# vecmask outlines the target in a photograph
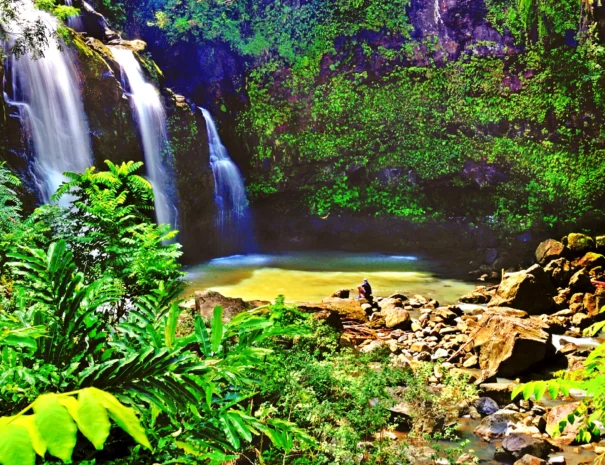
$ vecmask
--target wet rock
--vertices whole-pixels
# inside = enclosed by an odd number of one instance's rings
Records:
[[[414,342],[410,348],[410,352],[414,352],[418,353],[423,352],[428,352],[429,348],[427,344],[422,341],[417,341],[419,342]]]
[[[484,418],[474,431],[474,435],[488,439],[503,438],[506,436],[512,431],[514,426],[520,421],[521,417],[519,413],[511,410],[499,410],[499,411]]]
[[[516,459],[520,458],[528,454],[543,459],[547,457],[549,453],[553,450],[553,446],[543,439],[539,438],[535,438],[525,434],[519,433],[512,433],[504,439],[502,446],[506,452]]]
[[[430,320],[434,322],[441,323],[441,322],[450,325],[455,324],[455,320],[459,315],[455,312],[448,308],[440,307],[431,312],[430,316]]]
[[[250,309],[250,305],[239,298],[232,298],[226,297],[215,291],[208,290],[206,291],[198,291],[194,293],[196,311],[205,319],[212,319],[215,307],[219,306],[223,308],[223,319],[225,322],[230,320],[235,316]]]
[[[409,312],[408,312],[402,308],[390,308],[388,309],[383,309],[382,314],[385,319],[385,323],[387,328],[405,329],[409,329],[411,326],[411,318]]]
[[[486,378],[496,375],[504,377],[513,377],[521,373],[545,358],[550,335],[545,330],[548,326],[540,320],[511,317],[489,312],[484,318],[474,335],[473,340],[475,347],[480,349],[479,364]]]
[[[553,298],[557,293],[544,269],[538,265],[534,265],[528,269],[518,272],[505,274],[497,290],[495,295],[491,300],[487,307],[496,307],[501,306],[524,310],[531,314],[539,314],[548,312],[554,308],[554,302]]]
[[[477,463],[477,458],[471,454],[467,453],[463,453],[456,461],[456,465],[467,465]]]
[[[570,261],[565,258],[559,258],[561,259],[554,260],[548,263],[548,264],[544,269],[547,274],[551,279],[552,282],[558,287],[566,287],[570,279],[573,275],[576,269],[575,268]]]
[[[556,240],[552,239],[548,239],[540,243],[535,253],[536,260],[539,264],[544,265],[550,262],[550,261],[558,259],[564,256],[566,251],[566,247],[560,242]]]
[[[588,293],[584,295],[583,304],[584,309],[591,318],[594,318],[598,316],[601,308],[605,305],[605,298],[602,296],[598,296],[592,293]]]
[[[473,402],[473,405],[482,416],[492,415],[498,411],[499,407],[497,403],[492,399],[488,397],[480,397]]]
[[[588,314],[582,313],[577,313],[573,315],[571,322],[572,322],[573,326],[577,327],[581,329],[585,329],[591,325],[593,321],[594,320],[587,315]]]
[[[350,296],[350,290],[348,289],[343,289],[336,291],[332,296],[333,298],[348,299]]]
[[[540,458],[527,454],[513,464],[516,465],[546,465],[547,463],[546,461]]]
[[[570,279],[569,283],[569,287],[572,293],[589,292],[594,292],[594,287],[591,281],[591,277],[587,269],[582,269],[575,273]]]
[[[459,301],[463,303],[474,304],[480,305],[489,303],[492,297],[486,287],[479,287],[470,293],[460,297]]]
[[[596,247],[599,252],[605,252],[605,236],[597,236],[595,239],[595,243]]]
[[[580,402],[572,402],[574,403],[565,404],[553,407],[547,415],[546,418],[546,432],[552,437],[556,439],[557,443],[565,445],[571,444],[574,440],[580,427],[581,422],[577,419],[573,424],[565,423],[565,427],[560,435],[558,435],[560,424],[563,421],[574,411],[580,406]]]
[[[571,252],[577,255],[590,251],[595,249],[596,245],[594,239],[586,235],[578,233],[572,233],[567,236],[564,241]]]

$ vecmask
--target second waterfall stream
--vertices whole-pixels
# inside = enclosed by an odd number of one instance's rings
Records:
[[[163,156],[169,149],[166,124],[166,116],[159,92],[154,85],[146,81],[142,68],[131,50],[121,48],[111,47],[112,54],[121,67],[122,73],[122,83],[131,103],[140,134],[148,177],[154,189],[156,217],[158,224],[169,224],[175,229],[178,225],[178,212],[174,200],[171,195],[173,180],[169,174],[169,167],[163,163]]]
[[[252,251],[255,243],[252,234],[252,225],[244,181],[239,169],[230,157],[228,152],[221,140],[215,123],[211,115],[206,109],[200,108],[206,123],[211,168],[213,173],[215,189],[215,201],[217,209],[217,215],[216,224],[218,236],[218,251],[220,255],[226,255]]]

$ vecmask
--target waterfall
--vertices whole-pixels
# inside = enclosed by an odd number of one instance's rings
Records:
[[[123,86],[129,97],[132,108],[135,114],[142,143],[148,177],[154,189],[156,218],[158,224],[170,224],[173,228],[177,227],[178,213],[169,193],[172,189],[172,177],[167,173],[168,169],[163,162],[163,154],[168,150],[168,143],[165,111],[158,91],[154,85],[146,81],[141,67],[131,50],[120,48],[111,47],[112,54],[121,67]]]
[[[85,30],[84,24],[82,18],[78,15],[79,16],[69,17],[67,20],[67,25],[78,32],[84,32]],[[65,0],[65,5],[70,7],[74,5],[72,0]]]
[[[209,147],[210,163],[214,178],[215,188],[215,201],[217,209],[217,230],[219,237],[219,253],[228,254],[249,251],[253,243],[251,237],[252,231],[249,211],[244,182],[240,171],[235,163],[231,159],[226,148],[222,143],[213,118],[207,110],[200,108],[206,122]]]
[[[89,137],[89,129],[80,91],[78,74],[74,58],[69,50],[60,51],[57,44],[52,38],[42,58],[36,60],[30,55],[25,55],[18,58],[12,55],[7,58],[7,79],[11,79],[10,86],[5,80],[4,91],[5,102],[19,109],[24,134],[31,139],[33,154],[32,171],[39,188],[41,201],[47,203],[57,187],[65,180],[63,173],[67,171],[82,172],[92,164],[92,155]],[[48,13],[36,10],[31,2],[22,2],[22,14],[32,21],[41,18],[51,30],[57,29],[57,20]]]

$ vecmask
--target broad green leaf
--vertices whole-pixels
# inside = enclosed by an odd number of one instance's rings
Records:
[[[34,403],[33,408],[35,415],[35,422],[42,437],[47,445],[48,452],[66,463],[70,463],[73,450],[76,444],[77,434],[77,427],[67,409],[59,403],[56,395],[48,394],[40,396]]]
[[[125,407],[112,395],[106,392],[98,390],[99,394],[102,398],[102,404],[107,410],[110,416],[116,423],[120,427],[131,436],[140,444],[151,450],[151,446],[143,428],[141,425],[132,408]]]
[[[11,422],[11,425],[17,425],[24,426],[28,431],[32,445],[34,449],[37,454],[43,457],[46,453],[47,449],[47,445],[40,433],[36,424],[35,419],[35,415],[23,415],[16,418]]]
[[[82,433],[94,446],[98,450],[102,450],[106,440],[109,435],[111,427],[107,412],[103,404],[103,399],[98,390],[93,388],[88,388],[82,390],[78,395],[78,404],[79,402],[78,414],[79,420],[78,425]]]
[[[204,322],[200,316],[198,315],[195,320],[195,331],[198,342],[200,343],[202,354],[207,357],[211,356],[211,351],[210,340],[208,332]]]
[[[233,445],[234,449],[239,449],[241,444],[240,440],[227,416],[223,414],[219,419],[222,426],[222,428],[226,435],[228,441]]]
[[[227,416],[236,430],[242,438],[248,442],[252,442],[252,436],[251,432],[240,416],[237,413],[229,412],[228,411]]]
[[[223,320],[222,322],[223,311],[222,307],[218,306],[214,308],[212,324],[211,347],[212,352],[216,353],[219,349],[222,341],[223,335]]]
[[[34,465],[36,458],[35,452],[29,435],[28,430],[25,426],[12,424],[0,426],[0,465]]]

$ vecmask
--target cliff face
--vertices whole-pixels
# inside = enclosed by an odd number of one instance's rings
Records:
[[[535,15],[526,17],[513,0],[436,0],[337,2],[289,0],[274,6],[260,0],[243,0],[234,4],[216,4],[216,15],[172,2],[148,17],[128,20],[130,33],[144,38],[166,74],[167,84],[211,109],[230,153],[244,170],[260,233],[266,244],[308,247],[347,243],[351,248],[418,243],[456,236],[463,247],[489,248],[498,243],[494,236],[528,238],[528,231],[538,235],[603,221],[598,212],[605,203],[602,186],[605,176],[601,154],[605,141],[600,129],[605,109],[601,88],[605,81],[601,68],[605,63],[599,36],[603,28],[603,8],[580,12],[574,2],[534,3]],[[230,32],[214,39],[206,38],[216,26]],[[138,0],[132,8],[145,12],[149,2]],[[162,27],[147,25],[164,14]]]

